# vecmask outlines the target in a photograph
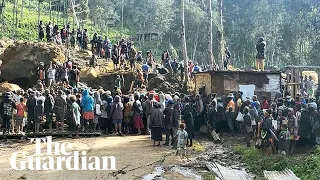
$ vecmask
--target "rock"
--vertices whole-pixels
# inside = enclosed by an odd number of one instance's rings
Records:
[[[158,75],[153,77],[149,79],[147,87],[148,90],[154,89],[158,91],[167,92],[181,92],[181,87],[179,82],[175,80],[171,77],[173,75],[166,74],[165,76],[161,75]]]
[[[14,43],[14,41],[8,38],[2,38],[0,41],[0,48],[6,48]]]
[[[5,40],[0,40],[0,48],[4,48],[6,44],[4,41]]]
[[[157,75],[159,76],[155,76],[155,77],[150,79],[148,83],[148,86],[154,84],[158,84],[166,82],[165,81],[165,80],[164,76]]]
[[[25,42],[16,42],[16,43],[6,48],[0,58],[3,62],[2,67],[2,78],[7,81],[20,80],[30,80],[36,74],[36,70],[41,61],[46,65],[52,62],[56,64],[60,64],[64,63],[65,59],[64,51],[61,47],[54,44],[43,43]]]
[[[6,82],[4,82],[0,84],[0,92],[12,91],[16,91],[21,89],[19,85],[14,84]]]
[[[98,77],[99,73],[95,68],[91,67],[87,69],[82,69],[80,73],[80,78],[94,78]]]

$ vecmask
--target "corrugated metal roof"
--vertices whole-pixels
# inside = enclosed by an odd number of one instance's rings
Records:
[[[249,175],[246,171],[242,170],[238,170],[229,168],[221,165],[219,163],[213,162],[211,162],[206,164],[207,168],[217,176],[216,178],[222,180],[253,180],[254,178],[253,176]]]
[[[290,169],[286,169],[282,171],[264,171],[264,175],[266,179],[271,180],[300,180],[300,178],[298,178]]]

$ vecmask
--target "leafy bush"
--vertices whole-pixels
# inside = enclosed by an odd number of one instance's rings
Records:
[[[278,171],[283,170],[287,168],[291,170],[299,177],[303,180],[307,180],[320,179],[320,152],[319,147],[313,154],[307,153],[309,154],[298,154],[293,156],[273,155],[270,157],[265,156],[260,150],[253,148],[246,148],[243,146],[236,146],[233,150],[237,153],[241,155],[241,160],[245,163],[248,170],[253,173],[262,178],[264,170],[273,171]]]

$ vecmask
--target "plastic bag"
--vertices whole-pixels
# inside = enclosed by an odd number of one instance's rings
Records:
[[[100,104],[96,104],[96,109],[95,107],[96,113],[96,115],[101,115],[101,113]]]
[[[244,121],[243,116],[241,113],[242,112],[239,112],[236,118],[236,122],[237,121],[243,122]]]

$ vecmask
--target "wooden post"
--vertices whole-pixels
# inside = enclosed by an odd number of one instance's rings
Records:
[[[212,0],[207,1],[209,2],[209,3],[207,11],[208,17],[208,41],[209,39],[208,44],[208,57],[211,63],[212,69],[215,70],[216,68],[216,64],[213,54],[212,45],[213,47],[212,32],[212,25],[213,27],[212,22]]]

